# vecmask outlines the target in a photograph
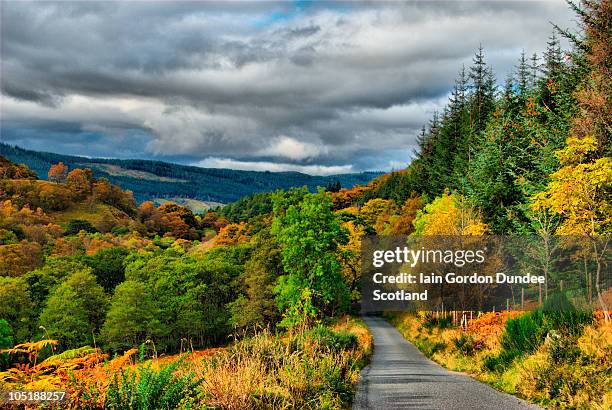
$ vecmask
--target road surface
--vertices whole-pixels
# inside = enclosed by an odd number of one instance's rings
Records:
[[[541,408],[510,395],[498,391],[463,374],[447,370],[427,358],[413,345],[406,341],[400,333],[385,320],[375,317],[364,317],[374,337],[374,353],[371,363],[362,371],[354,404],[352,409],[442,409],[446,410],[479,409],[522,410]]]

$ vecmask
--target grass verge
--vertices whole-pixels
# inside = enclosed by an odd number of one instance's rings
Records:
[[[487,313],[472,321],[466,329],[450,325],[446,321],[434,320],[425,312],[392,314],[386,317],[401,333],[427,356],[450,370],[464,372],[498,389],[518,396],[548,408],[559,409],[612,409],[612,325],[604,323],[602,314],[589,317],[573,315],[565,317],[538,312],[523,313],[519,312]]]

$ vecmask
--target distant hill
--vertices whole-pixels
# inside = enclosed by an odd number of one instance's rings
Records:
[[[111,182],[133,192],[135,199],[139,202],[150,200],[160,203],[165,200],[180,201],[187,204],[196,203],[201,207],[230,203],[250,194],[294,187],[307,186],[313,191],[318,186],[324,186],[338,182],[344,187],[348,188],[358,184],[365,184],[383,173],[370,172],[324,176],[313,176],[297,172],[267,172],[209,168],[182,165],[160,161],[142,160],[124,160],[80,157],[28,150],[0,143],[0,154],[17,164],[24,164],[36,172],[41,179],[46,179],[49,166],[62,161],[71,168],[92,168],[95,177],[105,177]]]

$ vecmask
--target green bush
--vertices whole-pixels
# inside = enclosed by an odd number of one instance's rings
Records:
[[[203,380],[195,378],[193,373],[179,375],[175,373],[182,363],[180,360],[163,367],[158,371],[152,369],[151,364],[141,367],[137,370],[124,370],[111,381],[106,393],[105,408],[121,410],[170,409],[189,407],[195,400],[196,388]]]
[[[554,333],[549,345],[548,350],[552,363],[557,364],[564,363],[574,363],[579,360],[582,354],[580,348],[576,345],[577,339],[576,337],[563,337],[556,333]]]
[[[431,358],[434,354],[445,349],[447,345],[443,342],[437,341],[439,342],[433,342],[426,338],[418,338],[414,340],[414,343],[419,350],[427,357]]]
[[[584,326],[591,324],[593,320],[593,315],[591,311],[578,311],[567,297],[565,293],[556,293],[549,296],[545,302],[542,310],[547,321],[552,329],[558,330],[560,334],[570,336],[576,336],[582,333]]]
[[[95,233],[99,231],[94,227],[93,227],[89,221],[77,219],[73,219],[68,222],[67,227],[65,231],[65,235],[77,235],[80,231],[84,231],[88,233]]]
[[[485,368],[492,371],[499,371],[504,369],[516,358],[526,353],[530,353],[536,350],[543,342],[549,329],[544,314],[540,311],[533,311],[506,321],[505,328],[500,340],[502,351],[496,356],[491,356],[486,358],[484,362]]]
[[[358,340],[355,334],[344,331],[336,332],[322,325],[320,325],[309,330],[305,335],[318,343],[321,348],[325,348],[334,351],[346,350],[358,347]]]
[[[553,361],[570,361],[576,358],[579,353],[573,346],[576,337],[580,335],[585,325],[592,323],[593,319],[592,311],[578,311],[564,293],[555,293],[548,297],[541,311],[533,311],[507,321],[500,341],[502,350],[497,356],[492,356],[485,359],[484,366],[492,371],[505,369],[514,359],[525,354],[534,352],[544,341],[549,332],[554,331],[550,349]]]
[[[469,356],[473,355],[476,350],[474,337],[463,334],[461,336],[453,340],[455,346],[458,350],[464,354]]]
[[[545,323],[544,314],[540,311],[534,311],[515,318],[507,320],[504,331],[500,340],[502,349],[509,352],[514,351],[520,354],[530,352],[532,352],[540,346],[544,339],[548,330]]]
[[[4,229],[0,229],[0,245],[7,245],[19,243],[18,237],[17,236],[13,231]]]

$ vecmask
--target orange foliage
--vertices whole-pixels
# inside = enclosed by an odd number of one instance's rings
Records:
[[[93,186],[93,174],[91,169],[82,169],[78,168],[71,171],[67,176],[67,184],[75,193],[81,197],[91,194]]]
[[[341,209],[349,207],[357,202],[364,196],[365,192],[370,190],[369,186],[357,185],[350,189],[342,189],[337,192],[331,193],[333,205],[335,210]]]
[[[0,179],[29,179],[33,180],[37,179],[37,175],[26,166],[24,165],[19,165],[15,164],[8,160],[4,157],[0,156]]]
[[[141,204],[138,211],[140,220],[148,231],[152,233],[164,234],[164,236],[186,239],[198,239],[198,234],[196,230],[198,223],[194,215],[188,208],[171,203],[163,204],[157,209],[151,201],[146,201]]]
[[[501,335],[504,329],[507,320],[521,315],[524,312],[516,311],[506,311],[502,312],[489,312],[481,314],[480,316],[468,322],[467,331],[481,336],[488,335]]]
[[[399,215],[390,218],[390,224],[386,233],[389,235],[408,235],[415,231],[412,223],[416,216],[418,211],[423,208],[424,202],[422,198],[417,196],[412,197],[407,199],[403,206]]]
[[[14,277],[19,276],[42,265],[42,249],[40,244],[23,240],[19,244],[0,245],[0,276],[10,276]]]
[[[48,172],[48,180],[52,182],[59,183],[64,183],[66,182],[69,170],[67,166],[63,162],[59,162],[59,163],[51,166]]]
[[[201,221],[201,226],[204,228],[211,228],[218,232],[223,228],[229,224],[229,221],[223,217],[221,217],[215,212],[210,211],[204,215]]]
[[[246,224],[243,222],[239,224],[230,224],[223,227],[215,238],[215,245],[235,245],[242,242],[246,242],[248,240],[249,230]]]

